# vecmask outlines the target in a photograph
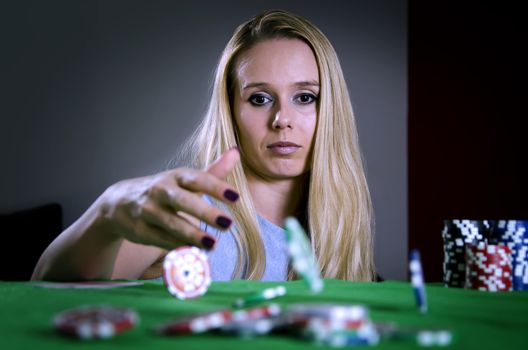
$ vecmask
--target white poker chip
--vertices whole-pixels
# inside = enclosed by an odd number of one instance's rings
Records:
[[[288,251],[293,269],[306,281],[313,293],[317,293],[321,292],[324,286],[320,271],[309,240],[304,230],[298,221],[292,217],[285,218],[285,225]]]
[[[195,247],[186,246],[170,251],[165,258],[163,266],[163,278],[169,292],[177,298],[182,300],[196,298],[206,293],[211,283],[211,272],[209,262],[206,254],[201,250]]]

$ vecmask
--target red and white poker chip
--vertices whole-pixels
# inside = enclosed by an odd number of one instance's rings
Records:
[[[281,312],[280,306],[276,304],[271,304],[266,306],[242,310],[221,310],[208,313],[190,316],[170,321],[157,327],[156,331],[161,334],[172,335],[178,335],[202,333],[232,325],[238,325],[245,322],[267,319],[278,316]]]
[[[57,331],[65,335],[71,336],[86,340],[111,338],[117,334],[132,328],[137,324],[139,319],[136,313],[129,309],[102,305],[104,306],[85,306],[64,311],[56,315],[52,321]]]
[[[186,246],[170,251],[164,259],[163,270],[163,277],[169,292],[176,297],[183,300],[195,298],[205,294],[208,289],[211,282],[211,271],[207,256],[203,251],[195,247]]]

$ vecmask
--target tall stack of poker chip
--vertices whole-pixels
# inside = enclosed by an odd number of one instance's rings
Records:
[[[476,244],[480,242],[486,242],[490,227],[488,221],[484,220],[445,220],[442,235],[444,246],[444,256],[443,271],[444,285],[447,287],[464,287],[466,278],[465,253],[465,244]]]
[[[477,244],[466,244],[466,273],[465,288],[478,290],[495,292],[500,291],[508,291],[512,290],[512,275],[511,252],[510,248],[504,244],[496,245],[488,244],[481,242]]]
[[[511,249],[513,274],[512,279],[512,284],[513,290],[528,290],[528,234],[527,230],[528,226],[528,221],[518,220],[499,220],[491,222],[491,230],[489,242],[495,244],[503,244]]]

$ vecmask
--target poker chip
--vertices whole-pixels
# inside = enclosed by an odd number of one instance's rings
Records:
[[[370,319],[368,310],[365,306],[359,305],[317,304],[298,304],[290,307],[283,317],[286,319],[289,324],[295,326],[303,338],[318,344],[334,347],[342,347],[356,345],[374,345],[378,343],[379,339],[379,334]]]
[[[465,287],[470,288],[475,283],[466,281],[467,262],[466,245],[473,245],[486,244],[507,246],[511,252],[511,290],[528,290],[528,221],[524,220],[445,220],[442,235],[444,242],[444,284],[449,287]],[[504,280],[507,280],[509,271],[505,271],[503,278],[487,276],[483,274],[482,278],[486,280],[491,289],[498,288],[502,291]],[[478,262],[479,256],[471,255]],[[476,276],[470,276],[470,281]],[[481,251],[475,255],[481,255]],[[501,273],[501,269],[495,273]]]
[[[449,346],[453,341],[453,334],[450,330],[444,329],[427,328],[403,326],[399,326],[391,322],[389,323],[376,323],[375,326],[381,338],[393,341],[410,341],[415,342],[420,346],[424,347],[441,346]]]
[[[511,251],[509,247],[504,245],[489,245],[482,242],[478,244],[466,246],[466,278],[465,287],[469,289],[474,289],[493,292],[502,291],[510,291],[512,288],[512,276]]]
[[[243,310],[223,310],[186,317],[170,321],[159,326],[155,330],[157,333],[169,335],[179,335],[203,333],[208,331],[217,330],[222,328],[229,332],[237,326],[241,327],[245,323],[274,317],[279,315],[281,311],[280,305],[275,304],[271,304],[261,307]]]
[[[410,251],[409,269],[411,277],[411,282],[414,291],[417,304],[421,312],[423,313],[427,312],[427,302],[423,275],[420,256],[419,251],[415,250]]]
[[[169,292],[177,298],[182,300],[196,298],[206,293],[211,282],[211,271],[207,256],[205,253],[196,247],[184,246],[171,251],[166,255],[163,265],[163,278]]]
[[[286,288],[283,286],[274,287],[265,289],[258,293],[249,296],[245,298],[238,299],[234,302],[233,307],[238,308],[242,308],[250,306],[259,303],[271,300],[277,298],[286,294]]]
[[[220,328],[220,332],[231,334],[247,338],[267,334],[277,327],[281,326],[283,323],[280,317],[282,310],[278,304],[271,304],[263,307],[245,310],[238,310],[233,312],[233,317],[231,321]]]
[[[451,344],[452,340],[452,333],[446,330],[434,331],[427,330],[417,331],[416,340],[419,345],[424,347],[439,346],[447,346]]]
[[[309,241],[305,232],[302,227],[296,219],[292,217],[288,217],[285,221],[285,225],[288,251],[290,256],[293,269],[299,274],[308,285],[310,289],[313,293],[318,293],[322,291],[324,284],[320,274],[320,269],[317,263]]]
[[[58,314],[54,317],[53,322],[55,329],[62,334],[79,338],[85,340],[110,338],[118,334],[134,327],[139,321],[137,314],[133,311],[128,309],[102,305],[104,306],[85,306],[64,311]]]

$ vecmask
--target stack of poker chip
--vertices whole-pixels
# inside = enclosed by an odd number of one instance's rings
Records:
[[[478,290],[495,292],[500,291],[508,291],[512,290],[512,276],[511,251],[509,247],[505,245],[494,245],[481,242],[477,244],[466,244],[466,277],[465,288]]]
[[[290,307],[283,316],[290,328],[296,328],[305,339],[318,344],[334,347],[343,347],[359,345],[376,345],[379,341],[379,335],[374,324],[370,319],[368,310],[365,306],[359,305],[317,304],[298,304]]]
[[[443,279],[446,287],[457,287],[462,288],[465,284],[465,244],[477,244],[480,242],[486,242],[490,229],[490,225],[488,221],[484,220],[445,220],[442,235],[444,246]]]
[[[196,298],[206,293],[211,283],[211,271],[207,256],[204,252],[196,247],[184,246],[171,251],[167,254],[164,260],[163,267],[163,278],[169,292],[180,300]]]
[[[489,242],[495,244],[501,244],[505,245],[511,250],[513,275],[512,278],[512,286],[513,290],[528,290],[528,234],[527,230],[528,226],[528,221],[518,220],[498,220],[492,222]]]

